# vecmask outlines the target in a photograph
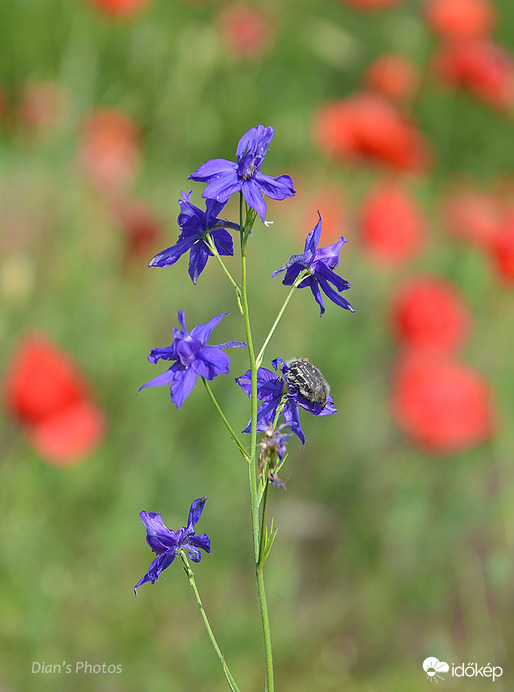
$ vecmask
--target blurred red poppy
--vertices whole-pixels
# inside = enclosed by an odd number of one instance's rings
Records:
[[[26,84],[24,90],[20,108],[22,120],[27,127],[37,134],[44,134],[59,127],[64,123],[70,107],[70,94],[60,85],[54,82],[46,81],[34,81]]]
[[[471,93],[476,97],[491,106],[503,110],[508,110],[514,106],[514,62],[509,54],[504,50],[490,41],[484,40],[449,42],[442,44],[435,55],[435,69],[442,80],[453,86],[459,86]]]
[[[124,199],[117,201],[112,211],[115,220],[121,227],[125,235],[126,245],[125,259],[129,262],[142,259],[148,262],[156,252],[156,243],[162,239],[163,233],[162,223],[146,203],[134,200]]]
[[[118,193],[128,188],[134,182],[139,161],[139,151],[137,137],[137,126],[128,116],[115,109],[99,109],[91,114],[84,125],[79,153],[79,163],[82,169],[92,184],[101,191],[109,193]]]
[[[503,216],[503,205],[496,195],[488,192],[464,191],[447,197],[443,203],[443,211],[444,219],[451,232],[456,236],[460,237],[483,249],[489,249],[496,238]]]
[[[384,165],[401,171],[417,171],[426,169],[429,162],[428,148],[422,135],[411,123],[405,113],[398,109],[390,100],[379,94],[363,92],[346,99],[325,104],[317,114],[314,123],[314,134],[320,149],[326,154],[338,160],[367,161]]]
[[[492,256],[496,270],[500,278],[505,282],[510,284],[514,284],[514,209],[511,209],[503,223],[499,226],[498,231],[491,245]]]
[[[148,5],[149,0],[90,0],[100,11],[112,17],[121,19],[125,18],[129,18],[136,15]]]
[[[67,465],[79,461],[101,443],[105,434],[106,424],[104,414],[92,400],[89,386],[84,376],[69,356],[55,345],[44,335],[36,333],[22,339],[8,368],[3,387],[3,397],[6,408],[21,424],[29,440],[40,454],[51,463]]]
[[[413,93],[418,77],[417,70],[417,66],[408,59],[402,56],[393,54],[384,54],[371,63],[367,69],[364,76],[364,80],[366,87],[373,91],[380,93],[389,98],[396,101],[400,101],[405,99]]]
[[[462,346],[471,326],[471,315],[461,296],[451,283],[440,278],[427,276],[409,280],[398,286],[392,303],[391,318],[393,332],[404,346],[434,353],[451,353]]]
[[[430,451],[444,453],[453,453],[465,450],[486,440],[493,434],[496,426],[492,395],[489,383],[472,369],[452,359],[417,353],[406,353],[400,359],[395,369],[392,393],[390,403],[393,417],[398,425],[416,444]]]
[[[263,55],[270,46],[273,30],[269,17],[259,9],[246,4],[234,4],[223,9],[219,15],[219,23],[221,34],[225,43],[234,54],[241,58],[254,58]]]
[[[344,4],[348,4],[360,9],[364,10],[385,9],[402,3],[405,0],[341,0]]]
[[[385,182],[374,189],[364,201],[361,210],[360,234],[362,246],[371,259],[382,265],[391,266],[410,260],[419,253],[425,241],[427,232],[423,214],[414,201],[403,187],[397,183]]]
[[[462,39],[477,38],[489,35],[495,23],[495,10],[492,4],[487,0],[428,0],[426,7],[426,15],[428,23],[435,33],[441,36]]]

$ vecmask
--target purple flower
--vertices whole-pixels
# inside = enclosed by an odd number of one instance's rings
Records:
[[[153,583],[157,580],[162,571],[171,565],[179,550],[185,550],[192,561],[196,563],[201,560],[200,548],[210,553],[210,541],[206,534],[195,535],[195,527],[202,513],[207,497],[204,497],[196,500],[191,504],[187,526],[182,528],[175,532],[165,526],[160,513],[142,511],[139,515],[147,531],[146,541],[153,551],[158,557],[152,562],[146,575],[135,585],[134,590],[136,597],[138,587],[149,581]]]
[[[295,387],[288,383],[287,376],[288,366],[282,359],[276,358],[271,362],[276,371],[280,362],[281,373],[274,372],[262,367],[258,369],[257,378],[257,399],[262,402],[257,411],[257,432],[263,432],[268,430],[269,426],[274,424],[277,411],[284,396],[285,400],[282,412],[285,423],[298,438],[305,444],[305,437],[301,427],[298,406],[317,416],[331,415],[337,412],[332,397],[328,394],[325,406],[311,401],[301,396]],[[251,373],[249,369],[245,374],[235,380],[246,394],[251,398]],[[251,420],[243,431],[247,433],[251,431]]]
[[[306,238],[304,254],[292,255],[285,265],[272,273],[272,278],[286,270],[282,284],[291,286],[303,271],[308,270],[309,274],[299,283],[298,288],[310,287],[316,301],[320,307],[321,316],[325,311],[321,290],[332,301],[343,308],[354,312],[353,306],[339,293],[350,288],[350,283],[342,278],[332,270],[338,266],[340,249],[346,241],[341,237],[337,243],[318,249],[322,226],[321,216],[318,211],[319,221]]]
[[[157,254],[149,263],[149,267],[166,267],[175,264],[182,255],[190,250],[189,268],[188,272],[194,284],[196,284],[199,276],[205,267],[208,259],[213,254],[205,239],[209,232],[219,255],[233,255],[233,244],[232,237],[224,227],[226,225],[233,226],[230,222],[216,218],[225,205],[212,199],[207,199],[205,212],[194,205],[190,202],[192,191],[188,193],[181,191],[180,212],[177,220],[180,230],[180,235],[176,244]]]
[[[295,195],[293,179],[288,175],[281,175],[276,178],[259,172],[268,147],[274,135],[274,128],[257,125],[244,134],[238,143],[237,152],[237,163],[223,159],[213,159],[203,164],[191,175],[189,179],[208,183],[203,193],[203,197],[216,200],[224,205],[232,194],[241,191],[247,204],[258,213],[262,221],[265,222],[267,207],[262,195],[266,195],[272,199],[281,200]]]
[[[230,358],[220,349],[231,347],[245,347],[246,343],[234,341],[227,342],[219,345],[207,345],[211,332],[228,313],[222,313],[213,318],[206,324],[195,326],[190,334],[187,330],[184,319],[184,313],[181,309],[178,314],[178,320],[183,330],[173,329],[173,342],[169,347],[153,349],[147,359],[154,364],[160,359],[174,361],[169,369],[140,387],[138,391],[149,386],[170,386],[170,398],[179,409],[194,387],[198,376],[211,380],[218,375],[229,373]]]

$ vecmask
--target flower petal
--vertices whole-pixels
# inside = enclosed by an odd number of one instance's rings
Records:
[[[187,327],[186,329],[185,322],[185,318],[184,311],[179,309],[178,314],[178,320],[182,328],[183,332],[183,336],[187,336],[188,334]]]
[[[177,548],[177,538],[175,532],[167,528],[164,523],[160,513],[142,511],[139,515],[147,531],[147,542],[154,552],[159,555],[171,548]]]
[[[230,342],[225,342],[222,344],[212,345],[217,348],[222,349],[228,348],[231,347],[240,348],[244,348],[248,345],[244,342],[232,341],[228,341]]]
[[[204,190],[202,196],[205,198],[209,198],[214,199],[219,202],[225,204],[231,195],[241,190],[241,181],[238,176],[237,170],[232,170],[222,173],[220,176],[213,178]]]
[[[234,254],[233,241],[232,237],[229,232],[225,229],[220,229],[212,232],[211,235],[214,242],[215,246],[218,251],[220,255],[227,256],[231,256]]]
[[[201,561],[202,556],[200,550],[194,546],[189,543],[183,547],[187,550],[188,557],[194,562],[197,563]]]
[[[292,179],[289,175],[281,175],[277,177],[273,177],[259,172],[255,174],[254,179],[263,193],[269,197],[276,200],[282,200],[291,197],[295,195],[294,183]]]
[[[257,398],[261,401],[272,401],[276,399],[280,399],[282,395],[283,385],[276,373],[265,368],[260,367],[257,373]],[[236,381],[246,394],[251,398],[251,373],[249,369],[245,374],[237,378]]]
[[[319,280],[320,285],[323,291],[327,296],[333,302],[343,308],[352,312],[356,312],[355,311],[351,304],[342,296],[334,289],[330,285],[326,280],[320,277]]]
[[[166,371],[155,377],[143,385],[138,389],[138,392],[147,387],[154,386],[163,386],[172,385],[173,382],[176,376],[177,369],[173,366]]]
[[[338,275],[325,265],[324,263],[316,261],[314,264],[315,270],[315,275],[320,281],[331,282],[336,288],[340,292],[344,290],[348,290],[352,286],[349,282]]]
[[[304,288],[307,284],[311,289],[312,293],[316,301],[320,307],[320,316],[324,314],[325,308],[319,284],[315,277],[310,276],[300,283],[299,288]]]
[[[192,502],[190,509],[188,518],[187,531],[190,532],[194,532],[194,528],[199,520],[204,508],[208,496],[205,496],[196,500]]]
[[[319,244],[321,234],[322,226],[322,218],[320,213],[318,210],[318,215],[319,219],[316,225],[309,233],[305,241],[304,254],[308,260],[305,264],[311,264],[315,257],[317,248]]]
[[[202,240],[191,247],[188,271],[189,275],[194,284],[196,285],[199,277],[205,267],[209,257],[212,253]]]
[[[196,240],[195,238],[190,237],[186,239],[181,239],[174,245],[160,252],[151,259],[148,265],[150,267],[164,267],[171,266],[178,261],[179,258],[189,250]]]
[[[299,438],[302,443],[302,447],[305,443],[305,436],[301,427],[298,406],[294,400],[288,399],[284,407],[283,412],[284,420],[293,433]]]
[[[200,166],[194,173],[189,176],[189,179],[202,182],[210,182],[221,175],[228,172],[233,171],[237,168],[237,163],[220,158],[216,158],[208,161]]]
[[[170,550],[160,555],[152,562],[146,575],[134,586],[134,591],[137,596],[137,588],[148,581],[155,582],[163,571],[172,564],[176,556],[176,550]]]
[[[249,206],[257,212],[263,222],[265,221],[267,208],[266,202],[264,200],[262,194],[258,185],[255,181],[255,179],[251,179],[243,181],[242,186],[242,190],[245,201]]]
[[[177,357],[175,348],[173,344],[166,347],[159,347],[151,350],[150,354],[147,356],[147,360],[155,365],[160,359],[165,360],[175,360]]]
[[[196,359],[192,365],[192,367],[198,375],[206,379],[211,380],[218,375],[229,373],[230,361],[230,357],[217,347],[213,346],[205,346],[198,353]]]
[[[229,314],[229,312],[223,312],[211,319],[208,323],[195,326],[191,332],[191,336],[200,342],[204,346],[206,345],[212,331],[220,322],[224,316]]]
[[[246,154],[251,154],[263,158],[274,135],[274,130],[272,126],[266,127],[260,124],[249,129],[240,139],[237,148],[237,156],[238,160]]]
[[[189,540],[190,544],[202,549],[209,553],[211,549],[210,538],[209,540],[208,536],[204,533],[197,536],[192,536]]]
[[[177,371],[176,376],[170,388],[170,397],[179,410],[187,398],[196,384],[197,376],[196,372],[190,367],[186,369],[181,369]]]
[[[334,244],[317,249],[315,259],[317,261],[322,260],[324,264],[332,269],[338,266],[341,247],[348,242],[341,236],[339,240]]]

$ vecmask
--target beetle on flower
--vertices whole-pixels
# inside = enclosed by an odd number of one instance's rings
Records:
[[[281,358],[277,358],[272,361],[273,368],[282,370],[279,374],[262,367],[257,370],[257,399],[262,402],[257,411],[257,432],[264,432],[274,423],[279,407],[283,404],[282,413],[286,424],[295,435],[305,444],[305,436],[301,427],[299,413],[300,406],[314,415],[319,416],[331,415],[337,412],[332,398],[328,393],[325,405],[305,398],[291,383],[287,377],[288,366]],[[251,398],[251,373],[249,369],[245,374],[235,380],[246,394]],[[251,426],[251,421],[242,432],[250,432]]]
[[[211,332],[228,312],[220,313],[205,324],[195,326],[189,334],[185,324],[184,312],[180,309],[177,317],[183,330],[173,329],[173,343],[167,347],[153,349],[147,358],[152,363],[157,363],[159,359],[174,361],[169,369],[140,387],[138,391],[149,386],[170,386],[170,398],[179,409],[194,388],[198,376],[210,380],[221,374],[227,374],[229,370],[230,358],[221,350],[230,347],[247,347],[245,342],[232,341],[217,345],[207,345]]]
[[[263,198],[263,194],[275,200],[282,200],[295,195],[294,183],[289,175],[282,175],[274,177],[261,173],[260,169],[269,145],[274,135],[274,128],[257,125],[246,132],[240,139],[237,149],[237,163],[219,158],[210,160],[198,168],[189,178],[193,180],[208,183],[203,193],[203,197],[213,199],[222,204],[226,203],[232,194],[241,191],[247,204],[258,213],[263,223],[266,218],[267,205]]]

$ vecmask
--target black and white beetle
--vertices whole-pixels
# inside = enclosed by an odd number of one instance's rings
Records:
[[[284,373],[286,382],[297,390],[300,396],[315,404],[320,404],[323,409],[326,406],[330,392],[330,387],[323,375],[307,358],[292,359],[286,363],[288,371]]]

